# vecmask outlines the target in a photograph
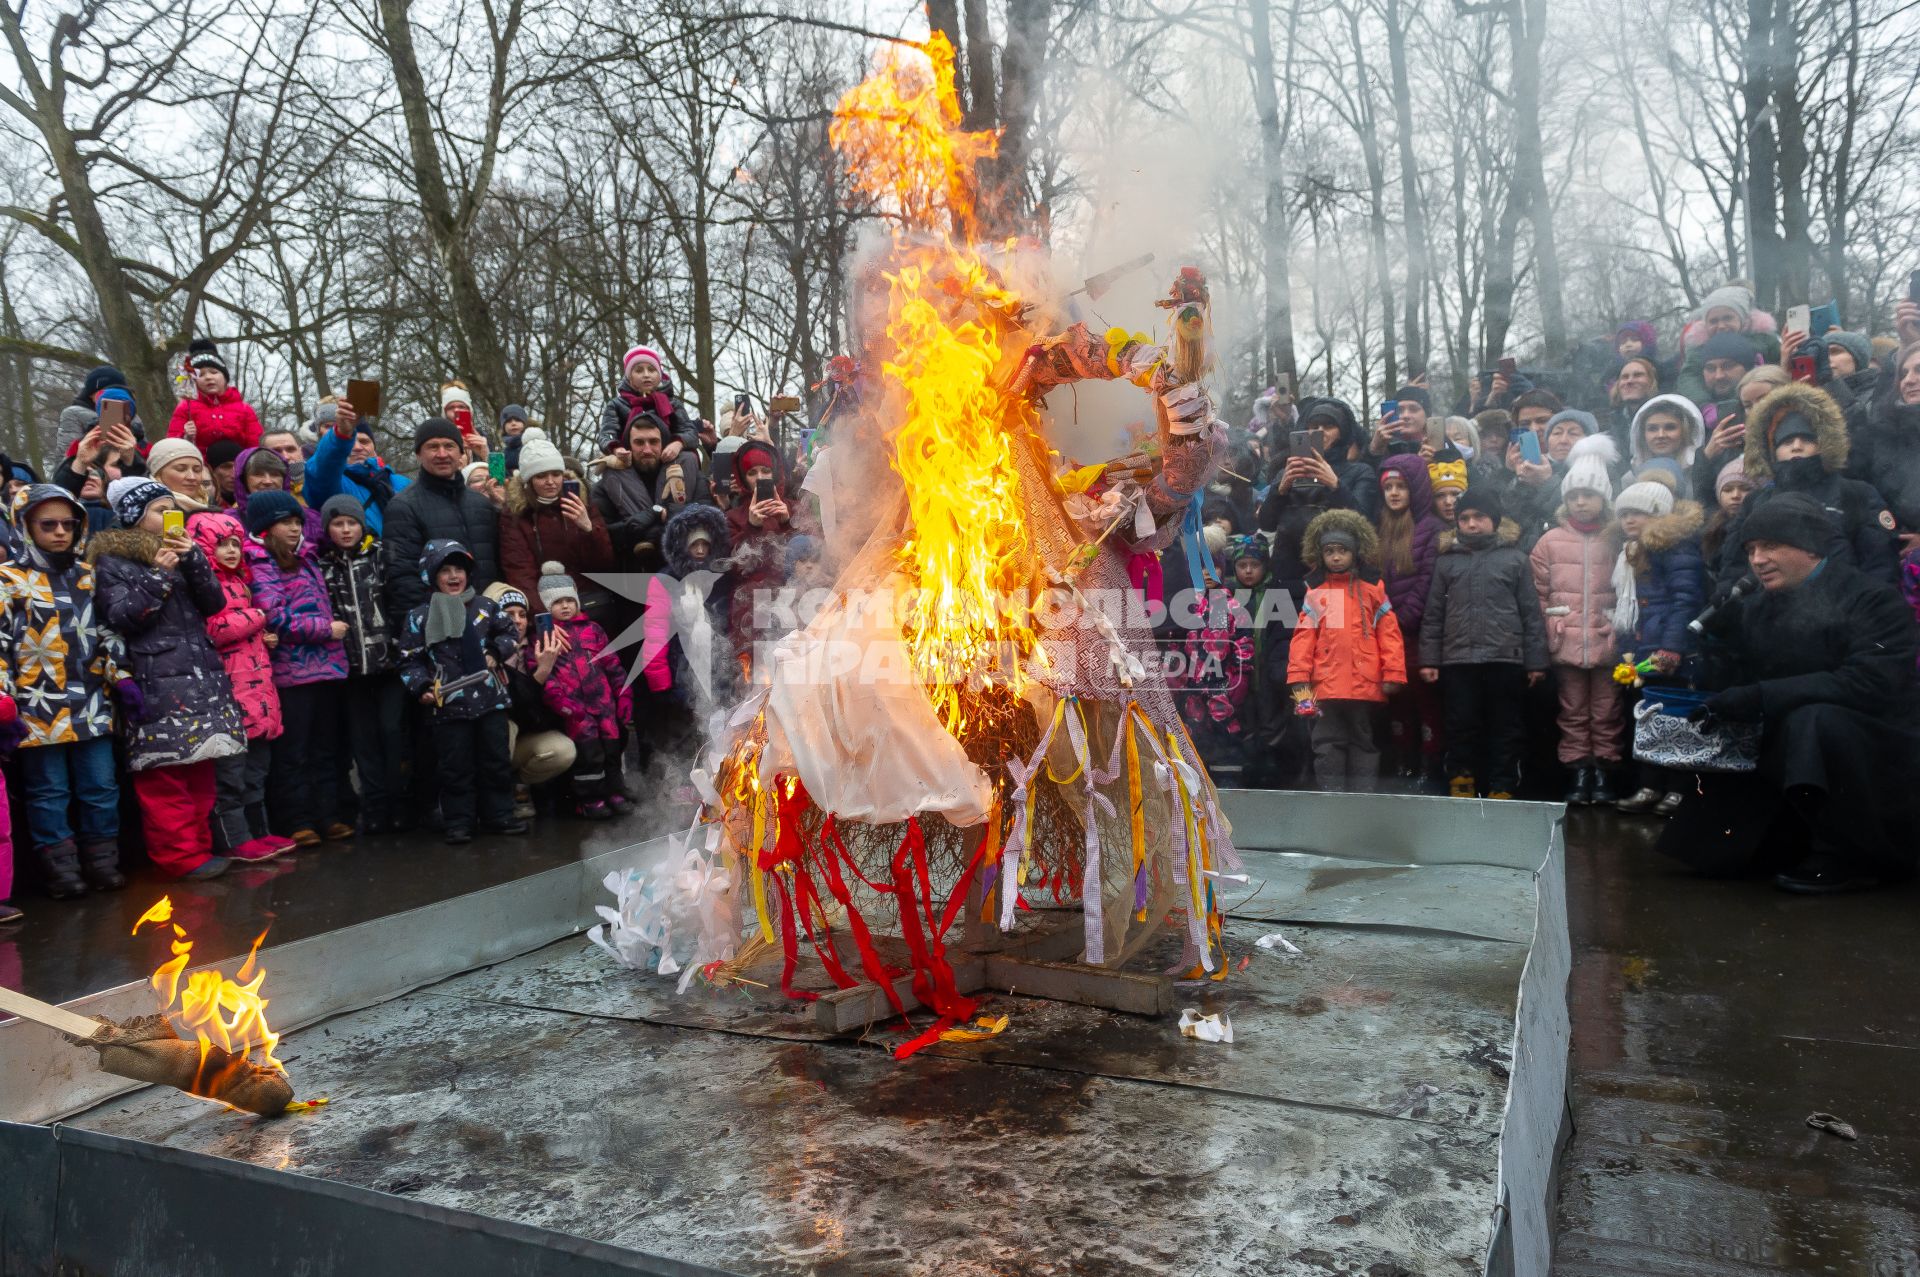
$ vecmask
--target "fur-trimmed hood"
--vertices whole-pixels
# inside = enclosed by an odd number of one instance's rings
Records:
[[[1498,546],[1516,545],[1520,539],[1521,529],[1518,523],[1510,518],[1502,518],[1496,529]],[[1459,545],[1457,529],[1449,528],[1441,533],[1438,540],[1439,553],[1470,552],[1466,547]]]
[[[92,535],[86,548],[84,556],[86,563],[97,565],[101,559],[108,557],[123,558],[151,567],[162,544],[161,535],[140,529],[110,528]]]
[[[1773,448],[1769,442],[1775,425],[1789,412],[1802,412],[1813,425],[1824,469],[1831,474],[1845,471],[1850,451],[1850,442],[1843,411],[1833,397],[1817,387],[1800,382],[1791,382],[1774,390],[1757,402],[1747,414],[1748,426],[1745,447],[1745,474],[1757,486],[1773,478]]]
[[[730,534],[725,513],[712,505],[690,504],[675,514],[667,522],[661,541],[661,549],[669,571],[683,579],[701,566],[694,563],[687,551],[694,532],[699,529],[707,532],[712,540],[712,550],[704,566],[710,571],[730,553]]]
[[[1678,499],[1669,514],[1652,518],[1645,526],[1639,540],[1627,542],[1624,548],[1630,564],[1638,571],[1644,571],[1650,556],[1665,553],[1685,541],[1698,538],[1705,524],[1705,512],[1700,503],[1689,499]]]
[[[1651,456],[1646,445],[1644,429],[1646,419],[1651,412],[1665,410],[1677,413],[1686,424],[1687,436],[1677,460],[1684,467],[1691,466],[1696,452],[1705,442],[1705,421],[1698,407],[1687,397],[1677,394],[1660,394],[1646,401],[1634,415],[1630,433],[1630,462],[1636,469]]]
[[[1302,561],[1314,571],[1320,570],[1322,541],[1325,534],[1336,529],[1347,533],[1354,542],[1356,566],[1364,572],[1377,571],[1380,559],[1378,534],[1371,524],[1356,510],[1335,509],[1323,512],[1309,522],[1303,535],[1301,553]]]

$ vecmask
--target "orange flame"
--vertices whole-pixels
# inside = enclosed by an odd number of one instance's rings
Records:
[[[155,970],[149,982],[163,1000],[163,1011],[174,1023],[181,1037],[198,1039],[204,1061],[213,1046],[242,1057],[257,1049],[263,1064],[285,1072],[273,1053],[280,1036],[270,1028],[264,1014],[269,1001],[259,995],[266,973],[257,966],[258,952],[266,933],[257,936],[235,981],[212,969],[193,972],[182,989],[180,979],[191,959],[192,943],[185,930],[172,920],[171,897],[163,897],[145,912],[133,927],[133,935],[149,924],[172,926],[171,958]]]
[[[996,135],[963,131],[953,83],[953,49],[936,33],[924,52],[891,54],[876,73],[841,98],[830,134],[857,190],[876,198],[895,216],[882,359],[888,410],[897,414],[892,463],[904,482],[912,528],[900,556],[919,589],[903,611],[903,630],[915,667],[956,735],[967,725],[955,690],[975,676],[1003,669],[1009,690],[1018,691],[1017,657],[1032,649],[1033,635],[1022,612],[1010,616],[1002,601],[1019,596],[1031,577],[1032,550],[1025,525],[1009,425],[1025,407],[1007,395],[995,376],[1002,359],[998,318],[1020,307],[971,242],[976,230],[973,166],[997,153]]]

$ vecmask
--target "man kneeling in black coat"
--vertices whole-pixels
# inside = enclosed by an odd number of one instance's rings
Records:
[[[1745,840],[1726,836],[1733,828],[1772,829],[1787,841],[1788,867],[1773,879],[1781,889],[1816,895],[1863,888],[1907,877],[1915,867],[1915,824],[1920,821],[1920,693],[1915,682],[1916,625],[1897,590],[1828,555],[1834,528],[1824,510],[1803,495],[1782,493],[1753,513],[1741,530],[1746,561],[1760,589],[1721,611],[1710,629],[1731,656],[1734,684],[1707,700],[1706,713],[1725,722],[1761,722],[1764,733],[1757,777],[1709,779],[1705,817],[1721,829],[1691,821],[1662,838],[1662,849],[1706,868],[1730,868],[1725,855]]]

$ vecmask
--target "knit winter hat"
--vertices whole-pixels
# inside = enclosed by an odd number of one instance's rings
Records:
[[[490,599],[503,609],[509,606],[518,606],[524,609],[531,610],[527,597],[524,592],[503,581],[496,581],[483,590],[483,597]]]
[[[1771,541],[1795,547],[1812,554],[1824,556],[1838,528],[1819,504],[1799,493],[1777,493],[1756,508],[1744,522],[1741,533],[1743,546],[1757,540]]]
[[[137,406],[135,398],[130,389],[123,385],[114,385],[104,389],[99,393],[96,405],[110,401],[124,402],[128,404],[130,415]]]
[[[309,425],[315,437],[333,428],[338,418],[338,402],[317,404],[314,409]]]
[[[567,574],[564,565],[557,561],[546,561],[541,564],[541,575],[537,584],[537,590],[542,606],[549,608],[557,601],[564,598],[571,598],[578,604],[580,595],[574,582]]]
[[[1470,511],[1478,511],[1489,516],[1496,526],[1501,522],[1504,514],[1503,500],[1497,490],[1485,484],[1468,487],[1459,498],[1455,506],[1456,520]]]
[[[1746,480],[1744,454],[1739,454],[1729,461],[1719,470],[1715,482],[1716,493],[1735,479]]]
[[[1351,529],[1336,525],[1323,528],[1319,535],[1319,544],[1323,550],[1329,546],[1342,546],[1351,551],[1357,548],[1357,539]]]
[[[363,504],[357,499],[346,493],[339,493],[329,498],[322,504],[320,512],[323,528],[329,528],[333,519],[340,516],[350,517],[359,522],[364,531],[367,525],[366,512]]]
[[[418,456],[426,442],[436,439],[445,439],[464,447],[464,442],[457,427],[450,421],[443,417],[432,417],[424,420],[417,426],[414,436],[414,452]]]
[[[1868,368],[1872,360],[1872,345],[1870,339],[1863,334],[1834,329],[1825,333],[1821,339],[1830,348],[1837,346],[1846,351],[1852,356],[1857,371],[1863,371]]]
[[[171,498],[173,494],[161,484],[144,476],[128,476],[112,481],[107,490],[108,503],[114,510],[116,523],[124,529],[136,526],[153,502],[163,498]]]
[[[1700,357],[1702,365],[1713,360],[1732,360],[1746,367],[1753,367],[1760,352],[1751,339],[1739,332],[1721,332],[1713,335],[1702,345]]]
[[[1734,310],[1739,316],[1742,330],[1750,326],[1754,299],[1752,289],[1740,284],[1730,283],[1710,292],[1703,301],[1697,316],[1703,321],[1713,310],[1724,308]]]
[[[530,480],[538,475],[565,470],[564,458],[561,452],[547,437],[544,431],[530,426],[523,434],[519,455],[518,473],[523,480]]]
[[[1633,481],[1651,480],[1664,483],[1670,491],[1677,493],[1687,485],[1687,469],[1672,458],[1651,458],[1641,462],[1632,472]]]
[[[1567,459],[1568,469],[1560,487],[1563,499],[1576,491],[1597,492],[1604,499],[1610,498],[1612,489],[1611,466],[1617,462],[1618,450],[1614,440],[1606,434],[1592,434],[1576,442]]]
[[[221,439],[210,443],[204,454],[204,460],[210,469],[233,464],[246,446],[232,439]]]
[[[81,393],[87,400],[92,401],[104,390],[111,387],[125,387],[126,383],[124,375],[119,369],[110,365],[102,365],[91,369],[83,380]]]
[[[1444,451],[1451,456],[1443,460],[1439,454],[1427,466],[1431,489],[1434,494],[1448,491],[1465,492],[1469,485],[1467,462],[1450,448]]]
[[[1394,402],[1414,401],[1419,403],[1426,412],[1431,413],[1431,396],[1427,389],[1418,386],[1409,385],[1398,388],[1394,395]]]
[[[460,473],[462,482],[470,486],[476,473],[491,475],[488,464],[484,462],[473,462],[461,468]]]
[[[1594,415],[1582,410],[1571,408],[1565,408],[1550,417],[1541,432],[1543,440],[1552,430],[1554,426],[1564,421],[1571,421],[1581,425],[1584,435],[1591,437],[1599,434],[1599,425]]]
[[[634,363],[638,360],[644,359],[648,361],[657,369],[663,369],[663,362],[659,353],[653,348],[643,345],[636,345],[627,352],[623,359],[623,375],[631,370]]]
[[[472,402],[470,392],[463,386],[456,384],[448,384],[441,388],[439,398],[442,411],[454,403],[462,404],[471,408]]]
[[[1230,565],[1245,559],[1253,559],[1265,563],[1268,557],[1265,543],[1260,537],[1252,535],[1241,535],[1230,538],[1227,547],[1227,559]]]
[[[204,368],[215,368],[231,381],[231,375],[228,367],[218,350],[216,343],[207,338],[196,338],[191,341],[188,350],[187,367],[196,372]]]
[[[1615,500],[1615,509],[1618,514],[1640,513],[1661,517],[1672,512],[1675,499],[1674,490],[1664,482],[1650,478],[1629,485],[1619,493]]]
[[[152,445],[146,460],[149,473],[155,475],[177,461],[188,458],[204,462],[204,458],[194,443],[182,438],[165,438]]]
[[[281,490],[271,489],[252,494],[247,500],[244,520],[248,533],[257,536],[278,523],[289,519],[304,520],[304,508],[292,494]]]

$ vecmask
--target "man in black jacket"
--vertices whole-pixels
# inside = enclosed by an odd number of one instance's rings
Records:
[[[1705,713],[1726,723],[1761,723],[1762,745],[1757,777],[1705,777],[1708,824],[1686,834],[1677,823],[1662,840],[1662,849],[1703,867],[1732,868],[1724,852],[1743,843],[1733,830],[1767,831],[1782,839],[1788,867],[1773,880],[1783,891],[1827,895],[1908,877],[1916,863],[1913,831],[1920,817],[1914,779],[1920,770],[1920,695],[1914,678],[1918,638],[1913,617],[1894,588],[1829,555],[1834,527],[1824,509],[1803,495],[1788,493],[1776,496],[1745,521],[1740,536],[1759,591],[1717,614],[1709,628],[1730,655],[1735,682],[1706,701]]]
[[[433,589],[421,574],[422,556],[427,542],[438,539],[458,541],[470,552],[476,564],[469,583],[478,592],[499,578],[499,516],[493,505],[480,493],[467,487],[459,472],[466,453],[458,428],[444,417],[425,419],[415,431],[414,448],[420,467],[415,482],[395,496],[386,506],[383,531],[387,616],[396,629],[412,608],[426,601]]]

